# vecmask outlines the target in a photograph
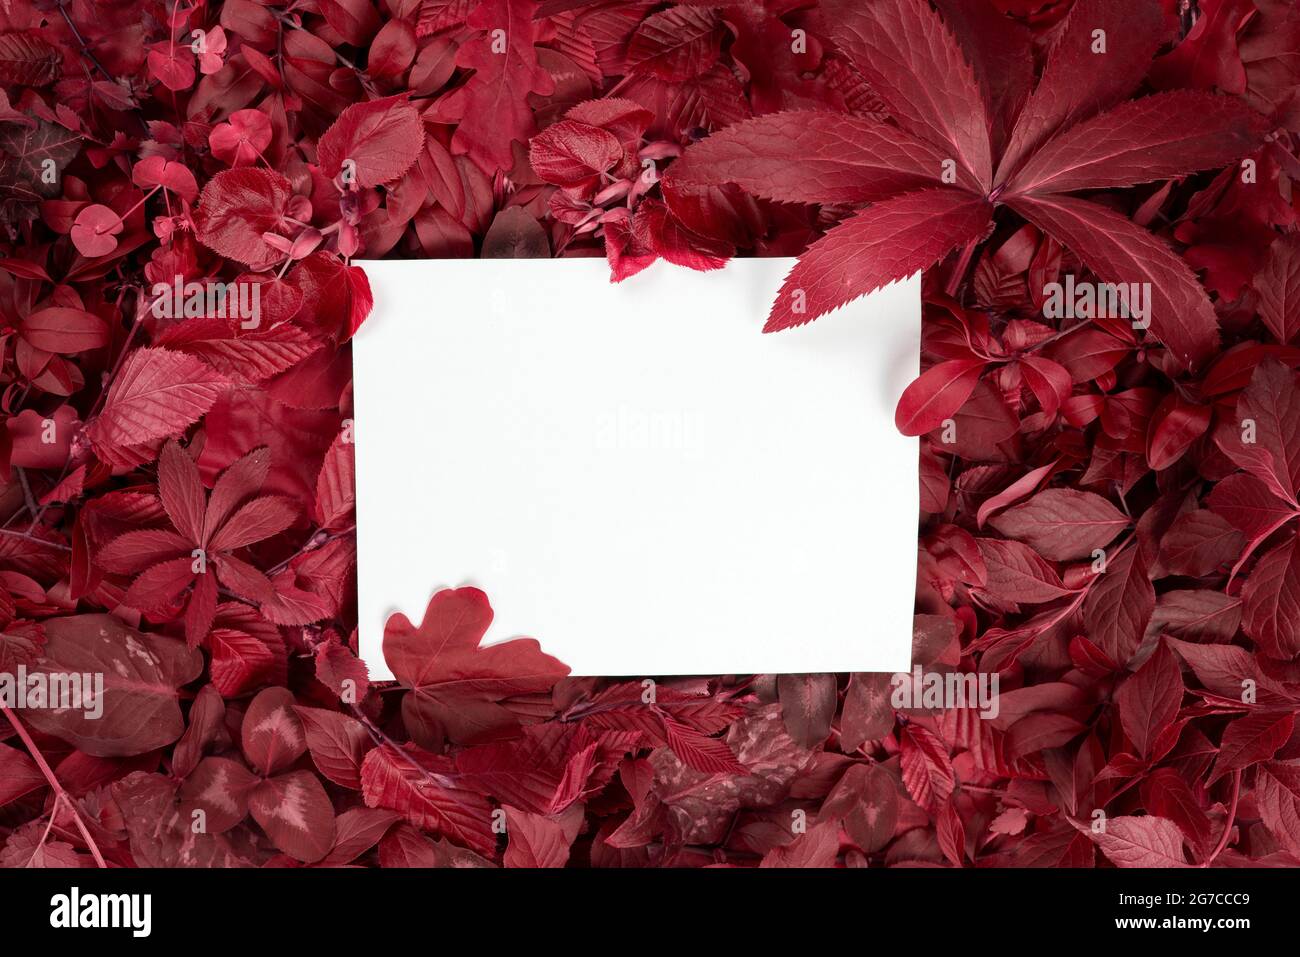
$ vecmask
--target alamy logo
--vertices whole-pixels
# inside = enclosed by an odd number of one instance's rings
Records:
[[[152,288],[153,301],[150,308],[154,317],[171,319],[208,317],[239,320],[242,328],[251,329],[260,326],[260,283],[254,282],[183,281],[179,274],[172,283],[156,283]]]
[[[148,937],[151,932],[151,894],[81,894],[78,887],[73,886],[69,894],[56,894],[51,899],[50,926],[54,928],[130,928],[134,937]]]
[[[1044,297],[1043,314],[1047,319],[1076,318],[1121,318],[1132,319],[1134,328],[1144,330],[1149,327],[1151,315],[1152,287],[1150,282],[1135,282],[1122,284],[1077,282],[1072,274],[1066,274],[1064,283],[1054,282],[1045,284],[1043,288]]]
[[[980,717],[988,719],[996,718],[1000,712],[999,695],[1000,678],[997,672],[952,672],[946,673],[925,671],[918,665],[909,673],[896,673],[892,679],[891,706],[897,710],[916,709],[936,709],[945,710],[971,707],[978,708]]]
[[[61,711],[82,710],[88,719],[98,719],[103,715],[104,677],[102,672],[91,673],[28,671],[25,665],[19,665],[14,672],[0,672],[0,704],[12,709],[35,709]]]

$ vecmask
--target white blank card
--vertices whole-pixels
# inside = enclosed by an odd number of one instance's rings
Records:
[[[897,433],[892,416],[899,394],[919,372],[920,277],[898,283],[801,328],[765,335],[759,330],[792,259],[739,259],[717,272],[699,273],[661,263],[620,284],[609,283],[609,266],[601,259],[365,261],[376,307],[353,340],[360,648],[374,679],[392,678],[382,656],[383,622],[397,610],[418,623],[434,590],[471,583],[485,590],[496,614],[486,642],[530,635],[579,674],[616,676],[845,671],[907,671],[910,667],[918,509],[918,443]]]

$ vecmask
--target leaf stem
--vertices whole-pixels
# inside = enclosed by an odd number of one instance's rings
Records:
[[[955,298],[958,290],[968,268],[976,248],[980,240],[972,240],[966,244],[957,263],[949,277],[945,291],[951,297]]]
[[[1241,783],[1241,769],[1237,769],[1233,774],[1233,786],[1230,804],[1225,822],[1224,829],[1216,847],[1201,866],[1206,868],[1210,867],[1221,852],[1225,849],[1232,832],[1239,803]]]

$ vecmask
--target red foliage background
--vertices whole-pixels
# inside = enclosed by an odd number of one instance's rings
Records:
[[[0,672],[103,671],[104,717],[8,707],[0,754],[0,864],[11,866],[593,865],[1290,866],[1300,863],[1300,566],[1296,541],[1300,468],[1300,254],[1291,189],[1300,121],[1300,13],[1286,0],[953,0],[864,3],[744,0],[729,4],[504,0],[15,2],[0,12],[0,310],[4,315],[0,514]],[[619,279],[655,261],[717,269],[732,255],[796,255],[811,246],[797,271],[816,315],[897,275],[927,267],[926,372],[899,405],[899,426],[924,436],[915,660],[931,671],[998,672],[1001,710],[894,708],[886,675],[729,676],[647,682],[573,678],[530,639],[479,650],[491,608],[476,589],[439,592],[420,625],[394,618],[385,643],[399,686],[371,687],[354,653],[349,337],[370,310],[370,287],[349,258],[606,255]],[[1115,319],[1044,319],[1044,285],[1095,271],[1102,281],[1160,280],[1150,334]],[[177,279],[258,283],[262,322],[249,330],[206,309],[167,318],[151,305]],[[1061,66],[1077,32],[1104,22],[1115,56],[1103,72]],[[935,170],[917,165],[955,145],[960,180],[909,199]],[[806,162],[846,127],[853,150],[812,175]],[[1027,101],[1042,115],[1033,145],[1012,130]],[[788,110],[819,110],[836,118],[782,128]],[[1169,129],[1191,131],[1176,147],[1142,138]],[[989,142],[960,116],[988,111]],[[799,322],[777,302],[771,328]],[[993,181],[999,155],[1019,179]]]

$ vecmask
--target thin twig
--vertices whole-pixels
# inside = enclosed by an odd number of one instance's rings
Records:
[[[11,537],[28,541],[54,549],[64,551],[72,551],[71,547],[60,543],[44,540],[30,534],[10,529],[6,529],[0,528],[0,535]]]
[[[0,711],[9,722],[42,772],[57,798],[66,801],[70,812],[79,831],[98,867],[107,869],[107,865],[96,843],[90,834],[72,798],[60,783],[50,766],[15,713],[8,706],[0,705]]]

